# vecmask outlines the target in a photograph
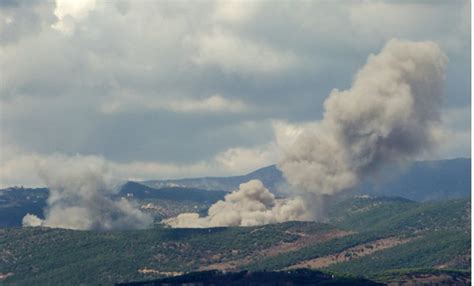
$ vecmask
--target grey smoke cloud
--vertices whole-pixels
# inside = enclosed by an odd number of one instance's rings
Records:
[[[308,212],[304,200],[299,197],[283,199],[276,199],[275,196],[266,189],[261,181],[257,180],[252,180],[240,185],[239,189],[225,196],[224,200],[218,201],[208,209],[208,215],[204,217],[200,217],[198,213],[184,213],[172,218],[166,219],[162,222],[174,228],[188,227],[200,228],[226,226],[252,226],[296,220],[301,221],[308,220],[312,217]]]
[[[275,130],[281,156],[278,165],[294,191],[300,190],[318,195],[330,195],[354,187],[361,179],[375,174],[382,167],[393,164],[403,164],[432,149],[439,135],[440,112],[444,74],[447,58],[434,42],[414,42],[398,40],[390,40],[379,54],[369,56],[366,65],[356,73],[351,89],[341,91],[334,89],[324,103],[324,116],[321,121],[298,126],[278,123]],[[24,225],[40,225],[84,229],[141,228],[151,224],[151,218],[142,213],[126,200],[112,201],[106,195],[112,193],[105,164],[97,161],[93,164],[83,164],[69,168],[50,166],[40,168],[42,177],[52,191],[44,221],[30,215],[25,216]],[[256,179],[240,185],[239,190],[227,195],[223,201],[219,201],[210,207],[207,216],[201,217],[196,213],[185,213],[163,221],[172,227],[252,226],[295,220],[311,220],[314,213],[301,196],[278,200]]]
[[[390,40],[378,55],[370,55],[365,66],[357,72],[350,89],[341,91],[334,89],[324,103],[324,116],[321,121],[301,126],[279,125],[276,129],[281,154],[278,166],[291,186],[295,189],[318,194],[332,194],[354,187],[362,178],[373,175],[382,167],[393,164],[402,164],[425,152],[430,151],[435,144],[439,125],[444,75],[447,58],[436,43],[430,42],[415,42],[399,40]]]
[[[23,226],[42,226],[72,229],[91,230],[136,229],[146,228],[152,224],[153,220],[151,216],[140,211],[134,203],[125,199],[114,200],[110,197],[118,191],[118,186],[108,170],[107,164],[103,158],[94,156],[81,156],[69,157],[58,155],[44,159],[38,159],[37,166],[39,174],[50,191],[45,212],[44,220],[28,213],[23,219]]]
[[[437,42],[449,56],[451,62],[447,75],[447,92],[446,109],[470,105],[470,1],[420,1],[416,4],[406,1],[364,1],[355,5],[348,1],[338,1],[325,4],[311,1],[259,2],[210,1],[188,5],[180,1],[101,1],[96,6],[90,1],[65,1],[90,3],[90,8],[77,9],[71,4],[73,11],[57,13],[55,1],[1,1],[0,17],[7,22],[0,25],[0,53],[2,137],[28,152],[48,155],[56,152],[104,155],[108,160],[121,162],[154,161],[187,164],[208,160],[217,152],[240,146],[246,147],[266,144],[274,138],[265,122],[274,118],[301,121],[320,118],[322,102],[333,87],[347,87],[354,72],[368,53],[380,47],[393,36],[410,39],[431,39]],[[209,98],[216,93],[227,99],[259,107],[257,111],[248,113],[230,112],[183,113],[151,108],[146,103],[175,97],[196,100]],[[131,106],[134,113],[124,112],[103,115],[100,109],[108,99],[121,99],[120,93],[126,90],[147,98]],[[72,22],[75,32],[68,36],[56,28],[57,21]],[[28,172],[15,172],[13,184],[23,184],[34,175]],[[266,59],[273,59],[276,73],[267,73]],[[236,127],[249,120],[257,121],[259,126]],[[469,157],[470,149],[464,149],[455,156]],[[175,172],[177,177],[190,176],[182,172]],[[198,175],[215,175],[211,170]],[[122,130],[134,130],[134,137]],[[283,61],[278,61],[275,55],[283,55]],[[74,15],[82,10],[84,17]],[[62,21],[54,14],[62,14]]]
[[[402,164],[414,159],[423,152],[430,151],[439,137],[442,86],[447,58],[438,46],[432,42],[416,42],[397,40],[390,40],[379,54],[369,56],[366,65],[357,72],[351,88],[343,91],[333,90],[324,103],[324,116],[321,121],[294,126],[280,122],[274,125],[280,154],[280,159],[278,165],[293,191],[305,191],[316,195],[316,201],[323,195],[331,195],[355,186],[363,178],[376,174],[379,169],[392,164]],[[284,200],[278,200],[256,179],[241,185],[238,190],[226,196],[224,201],[220,201],[210,207],[206,217],[201,217],[196,213],[187,213],[162,221],[173,227],[250,226],[294,220],[305,220],[314,218],[315,211],[310,209],[302,197],[298,196]]]

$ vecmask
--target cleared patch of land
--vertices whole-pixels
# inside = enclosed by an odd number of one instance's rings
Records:
[[[392,237],[376,240],[368,243],[364,243],[347,249],[338,253],[317,258],[309,260],[302,261],[298,263],[285,268],[285,270],[292,269],[304,268],[308,268],[317,269],[326,267],[333,264],[347,261],[361,257],[369,255],[377,251],[390,248],[407,242],[412,240],[408,238]]]
[[[435,268],[440,269],[455,269],[462,268],[460,269],[469,268],[471,264],[471,257],[470,253],[466,253],[465,255],[458,256],[447,262],[439,265],[435,266]]]
[[[171,272],[161,271],[157,269],[143,268],[141,269],[139,269],[138,272],[145,275],[157,275],[171,277],[178,276],[184,274],[184,272]]]
[[[303,232],[289,231],[284,231],[287,234],[299,237],[295,241],[289,242],[281,242],[268,248],[256,252],[242,259],[234,260],[202,266],[199,270],[234,270],[239,269],[240,266],[248,264],[259,259],[271,257],[287,252],[297,250],[312,244],[315,244],[331,240],[337,238],[347,236],[354,233],[350,231],[336,230],[331,230],[331,231],[320,233],[314,233],[308,234]]]

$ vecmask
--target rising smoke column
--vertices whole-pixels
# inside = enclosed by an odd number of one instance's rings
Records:
[[[325,111],[322,121],[300,126],[276,126],[276,135],[281,154],[278,166],[293,189],[321,195],[330,195],[354,187],[363,179],[374,174],[381,168],[395,164],[403,164],[432,149],[436,141],[437,128],[439,123],[442,94],[442,85],[447,58],[435,43],[391,40],[378,55],[371,55],[366,64],[356,75],[351,88],[345,91],[333,90],[324,104]],[[24,217],[25,226],[30,224],[80,229],[141,228],[151,224],[151,218],[142,213],[126,200],[112,201],[107,196],[110,192],[103,169],[86,168],[77,170],[77,166],[70,169],[59,169],[51,172],[49,168],[43,169],[43,178],[52,191],[49,199],[45,221],[30,215]],[[257,180],[252,180],[210,207],[207,217],[201,217],[196,213],[187,213],[163,221],[169,226],[178,227],[250,226],[294,220],[309,220],[308,207],[301,197],[278,200]]]
[[[378,55],[371,55],[366,64],[356,75],[351,88],[345,91],[333,90],[324,104],[325,111],[322,121],[293,126],[282,122],[275,125],[276,136],[280,154],[278,166],[293,190],[319,195],[331,195],[356,186],[363,178],[375,174],[379,169],[393,164],[400,165],[431,149],[435,144],[437,137],[442,95],[442,85],[447,58],[435,43],[390,40]],[[206,217],[201,217],[196,213],[187,213],[165,220],[164,223],[176,227],[248,226],[296,220],[307,220],[316,215],[316,211],[310,209],[301,196],[277,201],[260,181],[253,180],[245,184],[240,185],[240,189],[226,196],[224,201],[219,201],[210,208]]]
[[[276,199],[274,195],[265,188],[261,181],[257,180],[252,180],[246,183],[240,184],[239,189],[225,196],[224,200],[220,200],[210,207],[208,211],[208,216],[204,217],[200,217],[198,213],[184,213],[172,218],[166,219],[163,222],[173,227],[194,227],[198,228],[228,226],[252,226],[296,220],[309,220],[310,216],[306,210],[307,208],[304,201],[300,198]]]
[[[45,210],[45,219],[43,220],[29,213],[23,219],[23,226],[42,226],[72,229],[93,230],[132,229],[146,228],[153,223],[152,217],[142,212],[131,202],[125,199],[115,200],[110,197],[118,191],[117,186],[112,179],[104,159],[99,157],[91,156],[81,156],[69,157],[57,155],[43,159],[38,159],[37,164],[39,174],[50,191]]]
[[[447,58],[434,42],[415,42],[396,40],[390,40],[378,55],[370,55],[366,64],[356,75],[351,88],[343,91],[333,90],[324,103],[325,112],[322,121],[304,126],[277,126],[276,131],[281,154],[278,166],[289,184],[295,189],[318,194],[331,194],[351,188],[358,184],[360,180],[374,174],[382,167],[395,164],[402,164],[431,149],[436,141],[436,130],[439,122],[442,93],[442,85]]]

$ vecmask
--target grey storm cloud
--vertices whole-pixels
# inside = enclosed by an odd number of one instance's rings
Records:
[[[261,1],[209,1],[190,3],[171,1],[73,1],[78,4],[73,9],[64,1],[3,1],[0,10],[0,110],[2,144],[8,143],[28,152],[47,155],[52,153],[104,155],[108,160],[120,162],[143,161],[188,164],[209,160],[217,153],[236,147],[250,148],[267,144],[274,139],[269,122],[274,119],[294,122],[321,119],[325,97],[333,88],[348,89],[351,84],[351,77],[363,63],[365,56],[378,50],[392,37],[414,40],[429,40],[437,42],[451,60],[446,75],[446,98],[443,109],[458,108],[470,103],[470,42],[470,1],[428,3],[424,1],[402,2],[374,1],[355,3],[330,3],[323,1],[276,3]]]

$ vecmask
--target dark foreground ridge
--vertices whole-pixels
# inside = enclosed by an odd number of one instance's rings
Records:
[[[136,282],[120,283],[115,285],[128,286],[137,286],[141,285],[146,286],[179,286],[183,285],[190,286],[227,285],[238,286],[242,285],[249,286],[297,286],[302,285],[306,286],[327,285],[384,285],[367,279],[359,278],[337,277],[333,275],[317,271],[306,269],[299,269],[290,271],[275,271],[253,272],[246,271],[234,272],[223,272],[215,270],[199,272],[195,272],[179,276],[160,279],[156,280]]]

